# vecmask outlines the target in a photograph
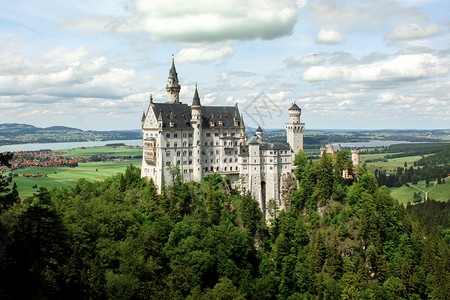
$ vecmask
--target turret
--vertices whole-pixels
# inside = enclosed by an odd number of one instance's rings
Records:
[[[199,182],[201,181],[203,172],[202,163],[201,165],[202,157],[201,141],[202,133],[202,108],[200,100],[198,93],[197,85],[196,84],[193,100],[191,107],[191,125],[193,128],[193,176],[193,180]]]
[[[178,77],[175,66],[174,62],[174,58],[172,55],[172,65],[170,70],[169,71],[168,84],[167,82],[166,88],[168,95],[168,103],[179,103],[179,95],[181,87],[179,84]]]
[[[296,155],[299,151],[299,150],[303,149],[303,141],[304,123],[300,123],[301,110],[294,102],[291,107],[288,111],[290,119],[290,123],[286,123],[285,126],[287,134],[287,141],[291,148],[292,152],[292,160],[294,160]]]
[[[297,124],[300,123],[301,110],[294,102],[292,106],[288,111],[290,119],[290,122],[293,123]]]
[[[354,166],[354,167],[358,167],[360,163],[360,152],[359,148],[355,147],[356,148],[353,148],[351,152],[352,152],[352,162]]]
[[[256,135],[261,143],[263,140],[263,131],[259,125],[258,128],[256,130]]]

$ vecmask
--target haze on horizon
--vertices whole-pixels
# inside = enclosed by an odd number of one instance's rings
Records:
[[[50,1],[35,0],[31,1],[1,1],[0,9],[0,123],[24,123],[40,127],[66,126],[89,130],[139,129],[142,112],[148,108],[150,93],[156,102],[165,102],[167,98],[165,87],[173,53],[181,85],[181,101],[191,104],[196,82],[203,105],[239,105],[247,127],[283,128],[288,118],[287,109],[295,102],[302,110],[302,120],[308,129],[450,129],[450,34],[450,2],[442,0],[426,0],[400,1],[386,0],[342,1],[328,0],[308,1],[304,0],[192,1],[99,0],[94,2],[85,0]]]

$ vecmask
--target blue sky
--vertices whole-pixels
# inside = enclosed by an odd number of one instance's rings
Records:
[[[423,129],[450,128],[450,34],[450,1],[428,0],[397,1],[385,0],[336,1],[248,0],[185,1],[103,0],[45,0],[12,1],[0,0],[0,123],[25,123],[43,127],[59,125],[96,130],[139,129],[142,111],[147,109],[151,93],[155,102],[165,102],[167,98],[165,89],[172,53],[174,55],[181,86],[180,101],[191,104],[196,83],[204,105],[239,105],[247,126],[282,129],[288,118],[287,109],[295,102],[302,110],[302,119],[308,129]]]

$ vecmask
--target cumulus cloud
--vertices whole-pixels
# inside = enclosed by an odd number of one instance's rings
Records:
[[[286,65],[288,67],[304,66],[317,65],[323,63],[325,59],[321,53],[317,53],[313,54],[307,54],[303,56],[298,60],[293,57],[288,58],[283,61]]]
[[[163,41],[196,43],[201,42],[212,42],[234,40],[272,39],[290,34],[295,24],[300,10],[304,5],[304,1],[286,0],[275,1],[267,0],[251,0],[247,1],[233,0],[220,0],[216,1],[204,0],[195,1],[175,0],[171,1],[161,0],[148,1],[144,0],[132,0],[132,14],[127,17],[106,19],[102,18],[96,18],[87,21],[85,16],[81,23],[71,20],[67,25],[80,29],[97,32],[100,28],[106,32],[113,32],[126,35],[138,32],[147,32],[154,40]]]
[[[441,29],[436,24],[432,24],[425,26],[415,23],[411,23],[409,24],[402,24],[395,27],[385,36],[386,39],[395,40],[403,40],[420,39],[438,35],[442,33]]]
[[[331,29],[330,30],[324,29],[322,29],[318,34],[315,40],[316,43],[321,44],[336,44],[341,43],[345,40],[343,36],[339,31]]]
[[[225,47],[217,48],[206,47],[200,48],[185,48],[181,49],[177,56],[177,62],[183,63],[184,62],[211,62],[231,56],[234,54],[234,49],[229,46],[223,46]]]
[[[381,84],[385,86],[392,85],[396,85],[403,82],[416,81],[421,79],[438,77],[447,75],[449,71],[448,63],[441,58],[428,54],[419,54],[415,55],[401,55],[392,60],[379,61],[369,64],[358,65],[354,67],[344,66],[332,66],[328,67],[320,66],[313,66],[307,69],[303,75],[303,79],[309,81],[321,81],[334,80],[352,83],[360,83],[372,85]]]

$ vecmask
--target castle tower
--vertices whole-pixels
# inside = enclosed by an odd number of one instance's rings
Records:
[[[174,62],[174,58],[172,55],[172,64],[171,68],[169,72],[168,82],[166,86],[166,90],[168,94],[168,103],[180,103],[179,100],[179,95],[181,87],[179,84],[178,77],[175,66]]]
[[[263,131],[259,125],[258,128],[256,130],[256,135],[260,142],[264,141],[263,140]]]
[[[202,133],[202,107],[200,101],[199,94],[198,96],[197,84],[196,86],[192,104],[191,109],[191,125],[194,129],[193,136],[193,177],[194,181],[200,182],[202,178],[203,173],[202,160],[202,145],[201,141]]]
[[[303,135],[305,124],[300,122],[301,110],[294,102],[292,106],[288,111],[290,119],[290,123],[286,123],[285,126],[287,134],[287,141],[291,148],[293,157],[291,158],[294,159],[296,154],[303,148]]]
[[[359,148],[355,147],[356,148],[353,148],[351,152],[352,152],[352,162],[354,167],[358,167],[360,163],[360,152]]]

